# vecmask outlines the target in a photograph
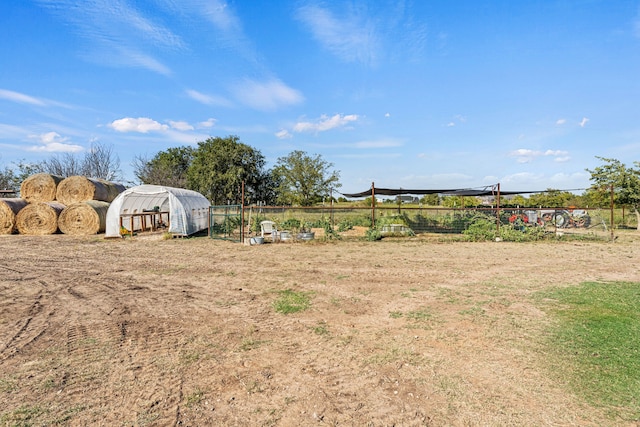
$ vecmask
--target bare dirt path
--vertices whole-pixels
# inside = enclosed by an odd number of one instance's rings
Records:
[[[0,419],[4,425],[98,425],[113,426],[174,425],[392,425],[475,426],[514,425],[595,426],[620,424],[571,395],[546,371],[539,343],[549,321],[533,294],[551,286],[572,286],[584,281],[639,280],[640,240],[625,238],[613,243],[445,243],[423,239],[282,244],[248,246],[203,238],[177,240],[80,238],[62,235],[36,237],[0,236]],[[312,304],[307,311],[286,315],[275,312],[272,304],[285,289],[308,293]]]

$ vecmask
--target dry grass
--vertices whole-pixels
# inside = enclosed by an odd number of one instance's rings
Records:
[[[0,417],[2,424],[135,425],[308,425],[312,424],[473,426],[488,425],[636,425],[634,420],[610,419],[604,410],[579,399],[546,368],[547,356],[541,344],[551,320],[534,296],[547,288],[600,280],[639,281],[640,246],[634,236],[612,243],[452,243],[417,239],[326,243],[270,244],[247,246],[204,238],[103,240],[62,235],[37,237],[0,235],[0,251],[5,253],[0,280]],[[278,300],[290,296],[304,296],[305,309],[287,315],[276,310]]]

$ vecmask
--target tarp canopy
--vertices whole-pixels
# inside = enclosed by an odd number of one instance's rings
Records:
[[[203,195],[195,191],[177,188],[153,185],[141,185],[127,189],[118,195],[112,202],[107,212],[105,237],[120,237],[120,214],[142,213],[158,207],[160,212],[169,212],[169,227],[168,232],[178,235],[187,236],[207,228],[210,203]]]
[[[498,195],[497,186],[488,186],[477,189],[394,189],[380,188],[374,187],[359,193],[342,194],[346,197],[352,198],[367,197],[371,196],[372,194],[384,196],[411,195],[419,195],[438,194],[456,196],[477,196]],[[540,193],[545,191],[504,191],[500,190],[500,195],[510,195],[523,194]]]

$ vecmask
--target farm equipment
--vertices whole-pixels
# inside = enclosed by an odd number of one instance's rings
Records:
[[[520,214],[514,213],[509,218],[509,222],[516,227],[531,226],[540,226],[551,225],[557,228],[588,228],[591,223],[591,219],[587,211],[582,209],[542,209],[538,210],[525,210]]]

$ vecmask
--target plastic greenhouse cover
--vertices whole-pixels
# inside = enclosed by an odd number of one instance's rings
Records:
[[[154,185],[142,185],[130,188],[119,194],[109,207],[106,218],[105,237],[120,237],[120,214],[141,213],[158,207],[160,212],[169,212],[169,227],[168,232],[178,235],[190,235],[207,228],[210,202],[201,194],[192,190]]]

